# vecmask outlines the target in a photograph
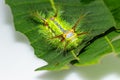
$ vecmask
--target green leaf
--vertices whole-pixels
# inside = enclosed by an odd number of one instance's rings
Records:
[[[79,63],[73,64],[76,65],[78,66],[79,65],[88,65],[95,64],[101,61],[99,60],[104,56],[110,53],[113,53],[120,54],[120,33],[116,32],[117,31],[110,32],[110,30],[106,32],[106,35],[104,35],[98,39],[94,41],[93,42],[92,44],[85,48],[85,51],[81,54],[79,56],[80,59]]]
[[[9,4],[12,10],[13,14],[15,27],[17,31],[19,31],[27,36],[30,41],[30,42],[34,49],[35,53],[35,55],[39,58],[41,58],[48,62],[48,65],[42,67],[37,69],[38,70],[59,70],[68,68],[69,63],[72,61],[77,59],[75,55],[76,53],[76,55],[86,46],[88,42],[94,38],[94,37],[106,32],[108,30],[112,27],[116,25],[114,19],[112,15],[102,0],[90,0],[92,1],[85,0],[87,1],[79,0],[36,0],[20,0],[22,1],[14,0],[6,0],[6,3]],[[89,33],[83,38],[81,38],[82,40],[78,47],[77,47],[71,51],[68,51],[66,55],[64,55],[64,52],[57,51],[55,47],[49,44],[47,43],[49,43],[46,37],[49,37],[49,34],[47,34],[47,30],[41,33],[45,33],[48,35],[47,36],[40,34],[40,27],[43,25],[39,23],[32,20],[30,15],[36,11],[43,13],[46,16],[48,16],[52,13],[50,12],[54,12],[54,15],[57,11],[59,12],[61,16],[60,17],[62,23],[65,28],[67,24],[71,25],[66,27],[71,28],[73,26],[80,16],[86,15],[81,21],[79,25],[77,27],[77,33],[81,32],[83,32],[81,31]],[[92,57],[89,57],[89,53],[93,52],[93,48],[91,47],[89,47],[96,44],[92,43],[87,49],[90,48],[89,50],[86,50],[86,53],[80,53],[80,60],[83,60],[82,62],[80,61],[80,63],[87,63],[87,60],[86,62],[85,58],[91,61],[92,61],[95,59],[96,59],[94,54]],[[102,42],[100,38],[100,40],[102,43],[100,45],[104,44],[109,45],[107,41]],[[102,54],[98,52],[96,55],[98,54],[98,57],[102,56],[100,55]],[[110,49],[108,50],[101,53],[103,54],[109,51]],[[96,52],[99,47],[98,45],[96,48]],[[97,40],[96,45],[99,43],[99,41],[98,41]],[[72,51],[74,51],[75,54],[74,55]],[[58,44],[62,44],[61,42]]]
[[[89,45],[91,46],[86,47],[84,52],[80,55],[79,54],[80,59],[79,63],[74,64],[77,65],[88,65],[95,64],[99,62],[100,62],[101,57],[102,57],[107,54],[112,53],[114,53],[118,55],[119,57],[120,53],[120,31],[118,30],[114,31],[114,29],[112,28],[105,33],[107,34],[101,35],[103,37],[99,37],[101,38],[93,42],[93,44]],[[120,14],[120,4],[119,6],[120,0],[104,0],[105,3],[111,12],[113,17],[114,17],[114,18],[116,22],[116,26],[113,26],[117,28],[115,29],[120,29],[120,16],[119,18]],[[87,55],[87,59],[86,57]],[[113,31],[115,32],[112,32]]]
[[[112,14],[113,15],[116,22],[116,28],[119,30],[116,30],[120,33],[119,29],[120,31],[120,4],[119,6],[120,0],[108,0],[110,1],[104,0],[104,2],[105,2],[107,6],[110,10]],[[118,34],[119,36],[112,39],[114,39],[114,40],[118,39],[119,41],[120,38],[120,34]],[[120,46],[120,41],[119,43],[114,46],[118,46],[118,47],[114,49],[120,49],[119,46],[120,48],[119,44]],[[120,54],[120,51],[115,52],[118,54]]]
[[[120,28],[120,4],[119,6],[120,0],[111,0],[107,1],[109,0],[104,0],[105,3],[110,10],[112,14],[113,15],[115,20],[117,24],[117,26],[116,27]]]

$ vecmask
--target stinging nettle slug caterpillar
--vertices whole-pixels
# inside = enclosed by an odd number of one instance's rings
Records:
[[[52,12],[50,12],[50,13],[47,17],[46,19],[46,15],[41,12],[35,11],[32,15],[34,20],[40,24],[39,26],[39,30],[38,30],[41,35],[44,35],[42,36],[46,39],[47,43],[53,46],[57,49],[63,52],[68,51],[70,51],[76,59],[78,59],[76,55],[76,53],[74,53],[74,49],[72,48],[76,48],[81,42],[86,34],[88,34],[87,32],[79,31],[79,32],[76,30],[78,25],[79,25],[81,20],[87,15],[85,14],[79,17],[76,21],[73,26],[72,26],[67,22],[64,20],[62,20],[60,15],[57,11],[55,14]]]
[[[76,53],[75,49],[77,49],[82,42],[83,40],[83,39],[87,36],[85,35],[89,33],[81,30],[80,31],[80,27],[82,23],[80,23],[84,20],[82,19],[88,14],[86,13],[83,15],[79,15],[81,16],[77,18],[73,24],[69,23],[64,19],[62,19],[62,12],[61,14],[62,10],[61,12],[60,7],[59,5],[59,10],[57,9],[55,5],[54,0],[49,0],[51,5],[51,7],[53,10],[46,13],[41,11],[42,12],[36,11],[35,10],[32,14],[32,19],[36,22],[37,22],[39,26],[37,27],[39,27],[38,31],[40,35],[40,37],[44,37],[41,39],[44,39],[47,44],[48,48],[51,47],[53,49],[58,51],[58,53],[72,53],[72,54],[75,58],[75,59],[79,60],[79,58],[77,58],[78,52]]]

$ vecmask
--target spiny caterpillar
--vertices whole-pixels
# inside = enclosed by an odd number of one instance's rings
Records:
[[[39,33],[43,35],[44,38],[48,41],[47,43],[52,45],[53,46],[57,49],[63,52],[63,51],[67,51],[71,50],[71,51],[74,55],[74,57],[76,57],[74,51],[73,47],[74,48],[75,48],[80,44],[84,37],[87,32],[84,32],[80,31],[78,33],[76,29],[77,27],[80,22],[80,21],[85,15],[79,17],[78,20],[76,20],[75,24],[72,26],[64,20],[62,20],[60,14],[58,12],[55,14],[52,12],[50,12],[50,13],[47,17],[46,19],[46,15],[43,14],[38,12],[39,11],[37,11],[33,13],[33,17],[35,21],[39,22],[39,23],[44,25],[39,25]]]

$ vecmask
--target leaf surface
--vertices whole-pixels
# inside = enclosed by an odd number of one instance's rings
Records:
[[[58,52],[57,50],[52,47],[54,46],[49,45],[46,39],[46,38],[43,37],[43,35],[39,34],[39,24],[35,22],[31,19],[30,14],[34,12],[34,11],[38,11],[44,13],[46,16],[50,14],[50,12],[54,12],[56,11],[60,12],[61,18],[63,20],[71,25],[71,26],[68,27],[72,27],[78,19],[79,17],[84,15],[85,14],[87,15],[82,19],[80,23],[77,27],[77,32],[83,31],[88,33],[86,37],[85,37],[80,45],[75,49],[74,48],[75,54],[76,54],[80,52],[87,44],[90,41],[95,37],[108,31],[111,27],[116,26],[116,24],[113,17],[111,13],[104,3],[103,0],[90,0],[92,1],[85,0],[87,1],[79,0],[20,0],[22,1],[14,0],[6,0],[6,3],[9,4],[12,10],[13,14],[15,27],[17,31],[19,31],[27,36],[33,48],[34,48],[35,54],[38,58],[41,58],[48,62],[48,65],[42,67],[37,69],[38,70],[59,70],[68,68],[69,63],[74,60],[77,59],[70,53],[72,52],[68,52],[64,57],[63,53]],[[100,39],[96,41],[89,46],[87,47],[85,52],[80,53],[79,58],[80,56],[80,64],[85,64],[88,62],[94,61],[94,59],[95,59],[101,56],[101,55],[111,51],[111,48],[105,38],[100,38]],[[101,47],[106,47],[104,46],[108,46],[108,48],[104,50],[100,52]],[[90,55],[91,53],[95,55]],[[101,44],[98,43],[102,42],[101,43]],[[96,47],[95,48],[95,49],[92,48]],[[97,53],[94,52],[98,51],[97,52]],[[98,50],[99,48],[99,52]]]
[[[115,25],[114,27],[119,30],[114,30],[116,29],[112,28],[109,30],[103,35],[97,36],[101,38],[93,42],[93,44],[89,45],[91,46],[86,47],[84,52],[80,55],[79,54],[80,59],[79,63],[74,64],[77,65],[87,65],[94,64],[100,62],[101,57],[102,57],[107,54],[112,53],[114,53],[118,55],[119,57],[120,53],[120,29],[119,31],[120,27],[120,16],[119,18],[120,14],[120,4],[119,6],[120,0],[104,0],[105,3],[109,10],[111,11],[112,15],[113,16],[116,23],[116,27]],[[88,54],[89,56],[86,58],[86,57]]]

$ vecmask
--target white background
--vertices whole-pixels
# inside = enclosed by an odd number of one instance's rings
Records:
[[[46,62],[41,59],[36,58],[35,54],[34,56],[34,51],[32,47],[30,46],[29,41],[24,35],[18,32],[16,32],[14,27],[12,14],[10,8],[5,4],[4,0],[0,0],[0,80],[120,80],[120,59],[111,54],[103,58],[102,59],[100,63],[95,65],[83,67],[73,67],[73,66],[68,70],[51,72],[49,71],[43,71],[35,72],[34,69],[47,64]]]

